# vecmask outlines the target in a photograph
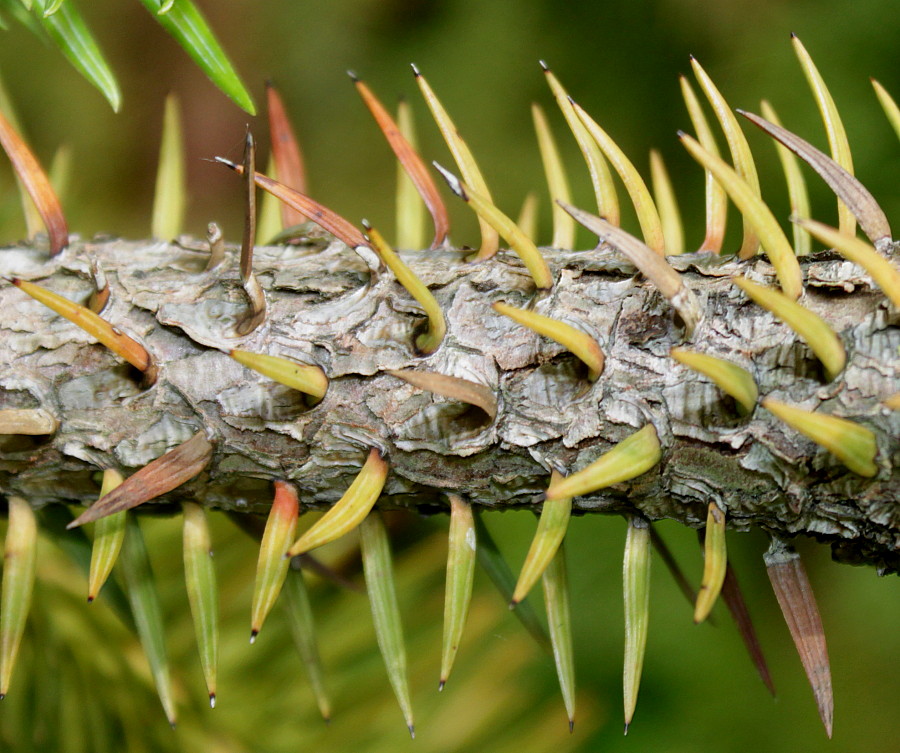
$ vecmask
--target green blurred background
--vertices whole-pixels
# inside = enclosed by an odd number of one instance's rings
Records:
[[[418,739],[410,743],[378,657],[365,596],[312,582],[335,714],[329,728],[321,723],[282,616],[275,612],[256,645],[246,645],[255,546],[222,518],[214,525],[224,624],[218,709],[208,711],[180,571],[180,521],[173,519],[147,522],[166,615],[182,720],[174,733],[166,726],[137,645],[102,605],[83,606],[84,584],[47,540],[42,551],[41,582],[13,691],[0,708],[0,748],[17,750],[130,750],[166,751],[529,751],[819,751],[827,747],[812,697],[762,568],[763,536],[731,534],[729,545],[773,671],[779,697],[772,701],[755,675],[726,612],[717,610],[717,626],[692,626],[691,611],[657,561],[654,570],[650,638],[637,714],[627,739],[621,735],[621,558],[626,526],[616,518],[575,519],[568,539],[580,701],[575,733],[568,735],[552,662],[525,634],[480,573],[468,631],[452,678],[441,696],[437,694],[446,520],[406,520],[396,558],[409,651]],[[514,215],[528,190],[545,190],[528,106],[536,100],[546,107],[570,170],[576,202],[590,207],[588,176],[547,91],[537,61],[545,58],[577,100],[607,129],[644,172],[650,147],[662,149],[677,188],[691,246],[702,239],[702,172],[682,153],[674,132],[690,126],[679,95],[676,75],[689,71],[688,54],[697,56],[733,106],[758,111],[759,98],[769,98],[787,126],[822,147],[822,127],[788,41],[795,30],[812,54],[842,111],[859,174],[896,222],[900,221],[900,146],[880,110],[866,77],[874,76],[900,98],[897,0],[551,2],[547,0],[422,2],[387,0],[234,0],[200,4],[264,112],[263,80],[271,78],[281,90],[305,150],[313,196],[347,216],[390,228],[393,218],[393,158],[344,72],[351,67],[390,105],[402,94],[414,105],[424,156],[448,163],[449,157],[419,98],[408,64],[418,64],[471,144],[500,207]],[[265,120],[250,118],[219,93],[135,1],[98,0],[80,4],[121,80],[125,102],[118,116],[61,56],[17,27],[0,35],[0,71],[35,150],[46,163],[60,144],[71,145],[76,169],[66,205],[71,227],[85,236],[105,232],[134,237],[147,235],[164,97],[172,90],[181,98],[187,133],[191,201],[187,230],[201,235],[208,221],[219,220],[231,241],[239,239],[242,210],[236,177],[203,158],[238,155],[246,123],[267,143]],[[894,751],[899,739],[900,586],[897,579],[830,563],[827,550],[805,541],[801,546],[821,605],[831,652],[836,697],[835,751]],[[487,519],[515,569],[521,563],[535,525],[530,513],[504,513]],[[788,214],[774,147],[748,130],[766,196],[781,219]],[[0,238],[11,241],[24,233],[11,171],[0,164]],[[663,524],[663,531],[696,581],[702,569],[694,532]],[[456,243],[477,243],[471,214],[448,196]],[[833,200],[811,176],[815,216],[834,220]],[[329,553],[361,581],[347,548]],[[542,193],[542,241],[549,241],[549,203]]]

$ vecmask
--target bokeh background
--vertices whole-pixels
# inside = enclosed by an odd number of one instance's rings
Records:
[[[396,561],[410,660],[418,739],[410,743],[378,656],[364,595],[311,580],[335,714],[328,728],[318,717],[286,624],[276,610],[255,646],[246,645],[255,545],[226,520],[216,518],[214,532],[222,594],[223,642],[218,709],[207,710],[180,569],[180,520],[160,519],[146,522],[163,599],[181,718],[173,732],[163,718],[138,647],[103,604],[83,606],[84,582],[49,540],[42,543],[39,587],[14,690],[0,707],[0,748],[5,750],[254,751],[589,751],[819,751],[828,746],[800,665],[768,585],[761,559],[766,543],[761,534],[730,534],[729,545],[774,674],[778,698],[766,695],[724,610],[716,611],[716,626],[692,626],[691,611],[658,561],[653,574],[652,621],[637,716],[626,739],[621,730],[621,561],[625,527],[619,519],[575,519],[568,539],[580,703],[574,735],[568,734],[552,661],[526,635],[481,573],[454,675],[442,695],[437,694],[446,520],[399,520]],[[787,126],[822,147],[826,139],[788,40],[797,32],[817,62],[843,114],[859,175],[897,223],[900,219],[900,147],[872,94],[870,75],[900,98],[900,19],[895,0],[637,0],[626,2],[343,0],[233,0],[200,3],[264,113],[263,81],[271,78],[280,88],[304,147],[313,196],[353,220],[365,217],[388,229],[393,221],[393,158],[344,72],[353,68],[390,105],[405,95],[415,110],[423,155],[448,163],[448,154],[420,99],[408,66],[415,61],[437,91],[476,154],[499,206],[514,215],[528,190],[545,190],[528,106],[536,100],[546,107],[570,171],[576,202],[590,206],[589,180],[545,86],[537,61],[545,58],[571,92],[645,171],[650,147],[661,148],[676,185],[691,245],[702,239],[702,172],[681,152],[674,131],[691,128],[678,91],[677,74],[689,71],[688,54],[697,56],[733,106],[758,111],[759,98],[769,98]],[[87,237],[99,232],[135,237],[147,235],[164,97],[176,91],[185,116],[191,197],[186,230],[201,235],[210,219],[221,222],[230,241],[240,239],[240,183],[227,171],[204,160],[218,154],[236,158],[248,123],[265,147],[266,121],[248,117],[214,88],[138,3],[125,0],[79,2],[123,84],[124,106],[117,115],[55,50],[41,45],[19,26],[0,34],[0,72],[32,145],[46,163],[62,143],[71,146],[75,169],[65,208],[72,228]],[[897,579],[831,563],[825,547],[800,542],[829,635],[836,698],[835,749],[852,753],[895,749],[899,738],[900,586]],[[514,568],[523,560],[535,523],[530,513],[506,513],[487,520]],[[759,133],[747,131],[759,164],[764,194],[781,219],[789,214],[774,149]],[[0,164],[0,239],[11,241],[24,234],[11,170]],[[702,568],[694,533],[665,523],[660,527],[695,581]],[[477,243],[471,214],[448,196],[457,243]],[[323,554],[361,583],[351,541]],[[834,219],[833,200],[813,176],[809,177],[816,217]],[[549,241],[549,201],[541,193],[542,240]]]

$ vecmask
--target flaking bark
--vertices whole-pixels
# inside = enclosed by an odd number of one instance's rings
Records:
[[[267,295],[267,320],[246,338],[235,334],[247,308],[233,251],[210,272],[205,251],[160,243],[78,242],[51,260],[44,248],[0,248],[0,275],[35,281],[83,303],[91,295],[91,259],[104,269],[112,296],[102,316],[144,344],[160,368],[156,384],[145,390],[129,368],[78,329],[6,283],[0,283],[0,409],[41,409],[59,422],[53,435],[0,437],[0,491],[39,506],[55,502],[92,503],[100,490],[97,471],[113,466],[127,475],[204,429],[214,448],[212,463],[198,477],[151,504],[189,499],[227,510],[262,512],[271,504],[273,479],[292,480],[305,506],[324,507],[340,498],[373,446],[382,450],[392,469],[379,505],[445,511],[449,492],[491,508],[537,506],[552,469],[577,471],[648,421],[654,423],[664,450],[661,464],[632,482],[574,500],[574,509],[669,518],[700,528],[711,500],[718,502],[733,530],[759,526],[783,535],[807,534],[831,542],[836,559],[874,564],[884,571],[900,570],[900,416],[880,403],[899,391],[900,318],[859,268],[826,252],[804,258],[805,304],[825,318],[842,337],[849,364],[833,383],[825,383],[810,350],[789,329],[743,296],[728,278],[739,273],[769,284],[775,279],[764,257],[741,263],[694,255],[670,258],[699,299],[704,316],[693,337],[694,347],[749,368],[765,396],[853,419],[873,430],[878,441],[877,477],[864,480],[760,407],[745,419],[714,385],[670,359],[669,348],[683,343],[683,329],[665,300],[613,249],[546,253],[556,282],[551,292],[536,295],[530,276],[513,255],[502,253],[492,260],[466,265],[458,252],[431,251],[404,256],[441,302],[449,331],[438,350],[425,358],[414,350],[415,335],[425,326],[419,307],[373,257],[314,237],[305,245],[255,249],[254,271]],[[497,300],[525,307],[536,298],[534,309],[582,328],[598,340],[607,358],[603,375],[592,385],[573,355],[491,310]],[[321,365],[331,380],[325,399],[311,409],[304,396],[245,369],[226,355],[233,347]],[[479,409],[421,391],[386,372],[410,367],[460,377],[488,386],[498,397],[500,411],[493,422]]]

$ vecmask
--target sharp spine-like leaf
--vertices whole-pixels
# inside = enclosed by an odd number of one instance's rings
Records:
[[[588,379],[595,382],[602,373],[604,365],[604,355],[597,341],[585,332],[566,323],[535,312],[514,307],[501,302],[492,304],[495,311],[532,330],[561,344],[580,359],[588,368]]]
[[[890,245],[891,237],[890,226],[885,214],[872,195],[860,182],[832,159],[798,136],[754,114],[738,109],[737,112],[752,122],[762,130],[791,150],[812,167],[854,214],[862,230],[876,247]]]
[[[765,555],[765,561],[770,581],[798,652],[814,694],[820,716],[829,739],[832,735],[833,723],[833,695],[829,660],[824,632],[815,597],[799,555],[793,548],[773,538],[772,545]]]
[[[450,506],[450,523],[445,591],[443,633],[439,690],[442,690],[450,675],[460,643],[467,616],[472,593],[477,547],[477,543],[472,508],[467,502],[457,495],[448,495]]]
[[[866,242],[853,236],[849,236],[836,229],[811,219],[791,218],[795,223],[813,235],[821,242],[830,247],[852,262],[861,266],[891,301],[896,308],[900,310],[900,271],[891,261],[880,254]]]
[[[570,250],[574,248],[576,227],[573,219],[557,204],[558,200],[571,203],[571,193],[568,178],[550,127],[542,108],[534,102],[532,108],[533,121],[551,201],[553,225],[553,236],[550,245],[555,248]]]
[[[288,572],[291,560],[284,556],[295,536],[299,512],[299,503],[296,490],[292,484],[282,481],[275,481],[275,497],[269,513],[259,552],[252,604],[250,642],[253,643],[281,590]]]
[[[268,192],[264,192],[260,200],[257,216],[257,226],[256,230],[257,236],[260,240],[260,245],[278,245],[277,238],[283,233],[282,210],[295,211]],[[274,156],[270,155],[266,168],[266,174],[274,179],[279,177],[275,164]]]
[[[718,387],[736,400],[741,410],[747,414],[751,413],[755,408],[758,397],[758,388],[752,375],[745,369],[727,360],[683,348],[672,348],[670,353],[674,359],[686,366],[712,379]]]
[[[17,172],[16,180],[25,221],[27,237],[29,240],[33,239],[44,230],[45,226],[42,216],[30,194],[29,189]],[[12,101],[1,77],[0,79],[0,116],[5,117],[6,121],[5,125],[0,124],[0,129],[11,129],[24,144],[24,130],[19,121]],[[9,148],[1,137],[0,142],[5,150]],[[50,184],[55,189],[54,180],[49,179]]]
[[[195,477],[207,466],[212,457],[213,447],[207,439],[204,431],[200,431],[192,437],[149,463],[131,476],[115,489],[102,497],[67,527],[73,528],[115,513],[135,507],[168,492]]]
[[[571,618],[569,602],[569,590],[564,542],[560,542],[559,546],[543,571],[541,577],[549,631],[558,678],[568,718],[570,732],[573,731],[575,716],[575,676]]]
[[[68,230],[61,206],[49,180],[36,158],[1,110],[0,112],[0,144],[10,160],[18,178],[36,207],[48,232],[51,256],[57,254],[69,243]]]
[[[302,572],[299,567],[294,567],[292,562],[292,566],[287,576],[284,586],[284,603],[293,639],[306,669],[307,675],[321,715],[326,722],[331,720],[331,703],[325,687],[323,670],[317,644],[315,626],[309,596]]]
[[[478,407],[493,421],[496,417],[498,408],[496,395],[487,387],[465,379],[431,372],[408,370],[387,370],[388,373],[416,387]]]
[[[800,64],[814,97],[825,127],[832,158],[845,170],[852,175],[854,171],[850,148],[845,129],[833,99],[825,83],[811,57],[797,36],[792,33],[791,41]],[[841,232],[853,236],[856,230],[856,222],[853,213],[843,202],[838,200],[839,225]]]
[[[218,619],[218,590],[213,562],[213,554],[206,512],[200,505],[192,502],[184,502],[182,507],[183,513],[183,555],[186,586],[201,663],[211,707],[215,707],[217,695],[217,665],[219,632]]]
[[[182,130],[180,108],[177,97],[170,93],[166,99],[153,207],[151,231],[154,238],[165,240],[173,239],[181,233],[187,199],[184,144]]]
[[[89,578],[87,602],[92,602],[96,598],[112,570],[119,555],[125,534],[125,510],[97,520],[95,524]],[[116,469],[106,469],[103,474],[103,479],[100,494],[101,498],[112,491],[123,483],[123,477]]]
[[[31,603],[37,561],[37,522],[31,506],[25,499],[10,495],[7,499],[9,507],[9,520],[5,539],[2,581],[0,592],[0,699],[4,698],[8,692],[13,671]]]
[[[785,176],[792,215],[803,218],[811,217],[810,202],[806,182],[796,157],[787,147],[776,141],[776,148]],[[800,225],[795,225],[793,235],[795,252],[798,257],[808,255],[811,251],[811,237]],[[776,112],[767,100],[762,100],[761,105],[761,110],[765,118],[776,125],[781,125]]]
[[[301,151],[282,99],[276,88],[269,82],[266,87],[271,150],[277,177],[282,183],[304,194],[308,193],[305,167]],[[282,230],[304,222],[308,219],[305,214],[286,204],[281,205]]]
[[[721,254],[727,222],[727,194],[710,170],[705,169],[705,186],[706,232],[704,240],[698,251]],[[686,77],[682,75],[679,80],[683,97],[699,143],[711,154],[720,158],[719,149],[712,131],[698,99]]]
[[[295,556],[334,540],[360,525],[377,500],[385,483],[389,469],[379,450],[372,448],[369,453],[367,461],[348,489],[338,502],[288,549],[288,555]]]
[[[900,107],[895,100],[881,84],[873,78],[870,79],[878,99],[892,127],[900,139]]]
[[[878,474],[878,467],[875,462],[877,447],[875,435],[871,430],[851,420],[803,409],[777,401],[771,398],[766,398],[761,402],[764,407],[790,426],[826,449],[838,458],[845,466],[858,475],[870,478]]]
[[[745,601],[732,566],[730,562],[726,564],[726,571],[721,593],[722,598],[731,614],[751,658],[762,680],[771,694],[775,696],[776,692],[760,643],[757,636]]]
[[[411,736],[415,737],[413,716],[409,692],[406,653],[386,527],[379,513],[373,512],[360,525],[360,538],[364,571],[378,644],[385,662],[390,682],[398,701]]]
[[[740,175],[723,161],[706,152],[701,145],[688,135],[680,132],[679,137],[690,154],[705,168],[712,172],[741,212],[747,228],[751,226],[755,229],[752,243],[746,247],[753,248],[756,254],[757,238],[765,249],[776,271],[779,281],[786,295],[793,299],[798,298],[802,291],[803,276],[795,254],[772,212]]]
[[[651,550],[649,522],[631,515],[628,524],[623,565],[623,581],[625,628],[625,643],[623,677],[623,693],[625,726],[623,731],[627,734],[635,711],[645,652],[649,620],[650,558]]]
[[[538,526],[516,584],[511,603],[515,605],[523,600],[541,575],[548,566],[562,544],[565,536],[571,514],[572,498],[566,497],[555,500],[548,500],[544,502],[539,521]],[[551,476],[551,483],[561,481],[563,476],[554,470]]]
[[[333,211],[322,205],[300,192],[266,176],[257,172],[254,177],[256,185],[274,195],[282,201],[308,216],[321,227],[352,248],[365,247],[369,245],[364,236],[354,225]],[[227,167],[240,175],[243,171],[243,167],[221,157],[216,157],[215,161]]]
[[[244,223],[240,259],[240,278],[250,305],[246,314],[236,322],[236,333],[240,336],[248,335],[257,329],[265,320],[267,306],[264,292],[253,272],[253,253],[256,241],[257,204],[256,197],[257,186],[251,176],[255,175],[256,152],[255,141],[249,128],[245,137],[242,179],[244,190],[245,206]]]
[[[550,289],[553,284],[552,274],[546,262],[532,240],[506,215],[497,208],[491,201],[474,191],[462,181],[435,162],[434,166],[441,174],[453,192],[470,205],[477,215],[489,223],[509,243],[511,248],[522,260],[539,289]]]
[[[446,332],[446,322],[439,304],[428,288],[402,260],[384,239],[379,232],[365,221],[363,222],[370,244],[382,260],[391,270],[405,289],[424,309],[428,318],[428,332],[416,337],[416,347],[426,355],[435,351],[440,345]]]
[[[245,366],[279,383],[304,393],[314,398],[317,403],[326,395],[329,381],[323,370],[318,366],[301,364],[286,358],[240,350],[232,350],[228,353],[233,359]]]
[[[398,248],[414,250],[424,248],[426,243],[425,207],[415,185],[402,165],[398,161],[397,170],[396,219],[396,244]],[[397,107],[397,125],[400,132],[415,151],[418,147],[411,106],[402,98]]]
[[[530,190],[525,197],[516,220],[516,224],[524,235],[533,241],[537,237],[538,219],[539,200],[537,194]]]
[[[413,66],[414,75],[424,98],[465,181],[489,201],[493,202],[490,192],[479,168],[468,146],[459,133],[455,125],[426,80],[421,74],[416,66]],[[481,244],[475,259],[482,260],[490,258],[496,254],[499,246],[499,235],[496,229],[479,216],[479,224],[481,232]]]
[[[844,368],[846,361],[846,353],[840,337],[833,330],[821,317],[777,290],[763,286],[739,276],[731,279],[747,296],[781,320],[806,342],[824,366],[826,378],[830,381],[834,380]]]
[[[617,194],[610,170],[602,151],[590,134],[576,113],[568,94],[556,77],[545,63],[541,61],[547,82],[566,121],[576,140],[588,167],[596,199],[598,215],[617,227],[620,223],[619,204]]]
[[[50,290],[24,280],[12,279],[12,283],[21,290],[79,327],[136,368],[144,373],[146,382],[150,385],[155,377],[156,367],[146,348],[86,307],[76,303]]]
[[[660,255],[665,255],[665,240],[658,211],[646,184],[633,164],[608,134],[576,103],[572,102],[576,114],[591,136],[603,152],[621,178],[634,206],[646,245]]]
[[[708,513],[704,539],[704,570],[700,590],[697,597],[694,615],[695,625],[703,622],[709,615],[720,593],[725,577],[727,566],[727,554],[725,533],[726,515],[714,501],[708,504]]]
[[[691,56],[691,64],[698,82],[714,111],[727,141],[736,172],[746,184],[751,194],[761,200],[759,181],[753,157],[745,137],[730,107],[706,72],[695,58]],[[742,244],[738,254],[741,259],[747,259],[755,255],[759,248],[758,228],[745,209],[740,207],[744,222],[744,232]],[[736,198],[728,191],[733,201]]]
[[[166,650],[161,608],[144,538],[136,518],[133,514],[127,517],[125,539],[118,562],[118,567],[124,580],[138,635],[147,658],[160,700],[169,723],[174,726],[177,721]]]
[[[602,219],[570,205],[563,205],[564,209],[575,217],[577,221],[598,235],[599,239],[612,245],[627,257],[656,287],[675,309],[683,322],[689,339],[702,318],[702,310],[694,294],[684,283],[680,274],[666,261],[665,257],[655,252],[638,239],[620,228],[614,226]]]
[[[552,482],[546,493],[546,500],[556,500],[589,494],[612,485],[633,479],[649,470],[658,463],[662,455],[658,437],[655,428],[652,424],[648,424],[641,429],[631,434],[588,466],[564,479]]]
[[[444,203],[430,174],[421,158],[400,131],[394,120],[367,85],[351,73],[351,77],[356,88],[399,161],[413,182],[431,214],[435,228],[432,248],[436,249],[445,243],[449,230],[449,217]]]
[[[684,253],[684,247],[683,226],[675,192],[661,154],[653,148],[650,152],[651,183],[653,188],[654,201],[658,209],[663,230],[667,255],[679,255]]]

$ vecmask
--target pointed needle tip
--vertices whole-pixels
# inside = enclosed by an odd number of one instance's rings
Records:
[[[360,80],[358,76],[355,72],[355,71],[347,69],[346,73],[351,79],[354,83],[358,82]]]
[[[254,628],[251,632],[250,637],[250,641],[249,641],[251,645],[255,643],[259,631]]]
[[[572,734],[574,730],[574,725],[575,721],[574,719],[570,719],[568,723],[569,729],[570,734]]]
[[[626,737],[627,735],[629,730],[630,722],[626,722],[624,725],[624,729],[623,733]]]
[[[442,692],[444,688],[446,683],[446,679],[442,679],[439,681],[438,692]]]
[[[512,599],[508,604],[508,609],[513,610],[517,607],[520,602],[520,600]]]
[[[6,698],[6,693],[0,693],[0,701],[1,701]]]
[[[226,158],[217,156],[212,160],[215,162],[223,165],[233,170],[237,170],[238,168],[237,164]]]
[[[94,599],[95,599],[95,595],[92,594],[87,596],[87,602],[88,604],[93,603]]]
[[[169,724],[172,729],[176,729],[177,725],[177,720],[175,719],[169,719]]]
[[[540,61],[539,59],[539,64],[545,73],[546,72],[550,72],[550,69],[548,65],[545,60],[541,59]]]
[[[417,77],[417,78],[421,76],[420,70],[419,69],[415,63],[410,63],[411,67],[415,77]]]
[[[413,724],[407,724],[411,739],[415,739],[415,729]]]
[[[210,693],[209,696],[209,700],[210,708],[213,709],[216,707],[216,694],[214,693]]]

